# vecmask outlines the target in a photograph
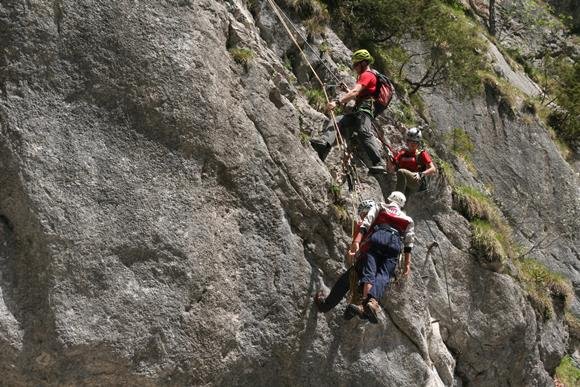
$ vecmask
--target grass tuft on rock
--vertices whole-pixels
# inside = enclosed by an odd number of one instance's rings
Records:
[[[454,208],[470,221],[478,219],[486,220],[503,231],[510,228],[509,227],[503,218],[500,211],[490,198],[488,195],[473,187],[462,185],[457,185],[453,191],[453,198]]]
[[[527,293],[534,308],[546,319],[552,318],[555,315],[554,302],[555,300],[562,310],[568,308],[571,303],[573,296],[572,284],[566,278],[559,274],[553,272],[536,260],[531,258],[526,258],[513,261],[517,269],[516,277],[523,286]]]
[[[496,271],[500,271],[503,266],[507,263],[511,255],[512,248],[511,245],[511,239],[499,231],[487,220],[476,219],[472,221],[473,234],[472,247],[478,257],[485,266],[489,266]]]
[[[563,357],[558,367],[556,368],[554,376],[565,386],[576,386],[580,385],[580,369],[577,363],[568,355]]]
[[[251,60],[254,56],[254,52],[250,49],[248,48],[244,48],[236,47],[229,50],[230,54],[236,63],[246,66],[247,66]]]
[[[311,134],[307,132],[301,131],[298,133],[299,139],[302,145],[307,146],[309,143],[311,138]]]
[[[341,185],[337,182],[332,182],[328,188],[328,192],[330,196],[332,203],[336,205],[344,205],[346,201],[342,194],[342,190]]]
[[[481,71],[479,74],[482,83],[492,88],[497,94],[500,98],[500,103],[503,102],[512,109],[516,107],[518,99],[518,97],[521,92],[506,80],[502,79],[495,75],[489,72],[485,71]]]

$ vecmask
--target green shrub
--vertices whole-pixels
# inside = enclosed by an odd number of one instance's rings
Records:
[[[420,19],[422,25],[420,37],[425,37],[432,43],[431,56],[432,79],[436,81],[438,77],[458,86],[468,94],[474,94],[481,89],[477,72],[487,68],[483,53],[487,50],[487,44],[482,37],[482,31],[480,26],[466,16],[462,10],[434,1],[426,1],[427,6]]]
[[[320,53],[332,52],[332,49],[328,41],[325,40],[320,44],[319,49]]]
[[[316,9],[308,19],[304,20],[304,24],[307,30],[312,34],[320,34],[324,32],[326,26],[330,20],[330,16],[326,6],[316,3],[319,5]]]
[[[427,68],[419,81],[411,84],[410,94],[414,94],[420,87],[433,87],[445,82],[461,87],[463,91],[471,92],[479,88],[479,82],[475,71],[486,68],[483,52],[486,50],[486,44],[481,35],[481,27],[465,16],[464,11],[441,0],[346,0],[339,2],[329,2],[337,31],[350,46],[367,48],[376,58],[387,57],[386,60],[375,62],[376,67],[394,77],[405,78],[397,69],[403,69],[409,62],[410,58],[403,48],[409,37],[426,42],[428,47],[419,55],[424,55]],[[398,57],[389,57],[396,52]]]
[[[576,386],[580,385],[580,369],[571,357],[567,355],[561,360],[560,365],[556,368],[555,373],[555,377],[562,383],[566,386]]]
[[[323,32],[330,19],[330,15],[326,5],[319,1],[315,0],[285,0],[286,4],[301,17],[304,21],[303,23],[309,32],[317,34]]]
[[[303,131],[300,131],[299,134],[299,138],[302,145],[308,145],[311,138],[311,134]]]
[[[234,60],[235,61],[240,64],[246,66],[254,56],[254,52],[250,49],[248,48],[244,48],[234,47],[236,48],[231,48],[229,51],[231,55]]]

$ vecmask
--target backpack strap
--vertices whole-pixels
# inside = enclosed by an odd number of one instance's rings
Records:
[[[420,156],[424,151],[425,153],[425,149],[424,148],[417,152],[416,153],[416,161],[417,165],[420,169],[424,168],[428,167],[420,162]]]

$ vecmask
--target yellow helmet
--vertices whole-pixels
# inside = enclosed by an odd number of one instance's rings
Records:
[[[370,64],[374,63],[374,59],[369,52],[365,49],[361,49],[356,51],[352,54],[352,61],[353,65],[358,63],[362,61],[366,61]]]

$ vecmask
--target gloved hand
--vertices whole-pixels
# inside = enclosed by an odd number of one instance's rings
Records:
[[[353,256],[358,252],[359,248],[359,243],[355,242],[353,242],[351,246],[348,254]]]
[[[337,104],[337,102],[333,101],[331,101],[327,103],[326,107],[326,111],[331,112],[329,111],[333,111],[336,108]]]

